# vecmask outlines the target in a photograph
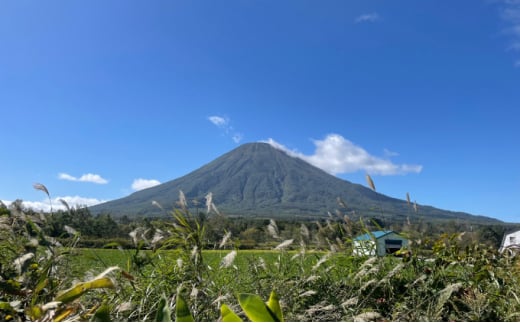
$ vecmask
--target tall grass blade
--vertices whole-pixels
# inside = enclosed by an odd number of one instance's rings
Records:
[[[107,288],[114,289],[115,286],[111,279],[107,277],[102,277],[86,282],[82,282],[78,283],[74,286],[68,290],[59,295],[55,300],[61,302],[66,303],[70,302],[78,298],[88,291],[92,289]]]
[[[235,313],[225,304],[223,304],[220,309],[221,313],[221,321],[224,322],[243,322],[243,320]]]
[[[270,295],[269,299],[267,303],[267,306],[275,317],[276,321],[281,322],[283,321],[283,316],[279,301],[279,299],[275,291],[272,291]]]
[[[253,294],[243,293],[238,296],[239,303],[246,315],[251,321],[258,322],[277,322],[276,317],[272,314],[270,310],[260,297],[260,296]]]
[[[108,305],[104,304],[100,306],[100,307],[95,313],[92,321],[103,322],[112,322],[111,318],[110,317],[110,309]]]
[[[163,295],[160,300],[157,308],[157,312],[155,318],[155,322],[170,322],[172,321],[171,317],[171,313],[166,297]]]
[[[186,302],[180,294],[177,294],[176,303],[176,322],[194,322],[194,319],[190,312],[189,308]]]

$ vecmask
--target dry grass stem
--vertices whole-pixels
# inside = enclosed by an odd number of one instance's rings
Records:
[[[368,174],[366,174],[366,180],[370,188],[374,191],[376,191],[376,189],[373,181],[370,175]]]

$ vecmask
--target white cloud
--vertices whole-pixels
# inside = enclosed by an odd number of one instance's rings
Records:
[[[158,180],[152,179],[146,179],[138,178],[133,181],[132,186],[131,186],[134,191],[137,191],[152,187],[157,185],[161,184]]]
[[[243,138],[243,134],[236,132],[230,124],[230,120],[226,117],[216,116],[211,116],[207,118],[209,119],[208,120],[219,128],[224,130],[224,134],[227,136],[232,133],[231,138],[235,143],[240,143]]]
[[[70,175],[66,173],[61,173],[58,175],[59,179],[71,181],[84,182],[89,182],[99,184],[107,184],[108,182],[107,180],[103,178],[99,175],[90,173],[84,174],[80,177],[78,178]]]
[[[314,140],[316,149],[313,155],[305,155],[294,150],[291,150],[271,139],[265,141],[274,147],[286,152],[291,156],[298,157],[321,169],[332,174],[351,173],[359,171],[364,171],[370,174],[387,175],[393,175],[411,173],[419,173],[422,169],[422,165],[395,164],[388,159],[381,158],[370,155],[367,151],[341,136],[337,134],[328,134],[324,140]]]
[[[208,117],[208,120],[218,127],[222,127],[226,126],[229,122],[230,121],[226,118],[218,116],[212,116]]]
[[[394,152],[385,148],[383,151],[384,152],[384,156],[389,158],[390,157],[400,156],[399,155],[399,153],[395,152]]]
[[[235,143],[239,143],[242,140],[243,136],[243,135],[239,133],[235,133],[232,137],[232,138]]]
[[[359,16],[355,19],[355,23],[371,22],[375,22],[381,19],[378,13],[371,13],[369,14],[364,14]]]
[[[501,18],[504,22],[508,24],[508,27],[503,30],[504,33],[510,35],[511,37],[510,43],[508,47],[508,50],[520,51],[520,1],[510,0],[503,0],[504,7],[501,12]],[[517,59],[514,64],[515,67],[519,67],[520,60]]]
[[[107,201],[94,198],[90,198],[77,196],[64,196],[52,199],[52,211],[65,210],[66,208],[60,201],[60,199],[64,200],[71,207],[78,207],[91,206],[102,203]],[[31,209],[35,211],[49,212],[51,210],[51,206],[48,200],[47,199],[40,201],[23,201],[22,204],[24,208]],[[2,200],[3,203],[8,206],[13,202],[11,201]]]

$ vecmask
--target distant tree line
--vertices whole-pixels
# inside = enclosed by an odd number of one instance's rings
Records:
[[[401,223],[375,217],[363,219],[343,217],[332,217],[316,220],[303,220],[292,218],[277,218],[275,223],[277,231],[275,235],[269,229],[271,219],[254,217],[230,217],[223,215],[200,212],[196,215],[192,215],[192,219],[205,226],[205,235],[204,240],[208,249],[216,248],[226,234],[230,236],[231,247],[245,249],[270,248],[285,240],[294,239],[296,249],[299,241],[303,240],[310,247],[328,249],[338,241],[347,242],[358,235],[367,231],[384,230],[393,230],[413,239],[434,239],[442,234],[464,233],[462,238],[470,243],[476,241],[498,248],[506,231],[520,227],[503,224],[473,224],[458,220],[430,222],[423,221],[412,223],[407,222]],[[90,247],[119,246],[125,248],[134,248],[130,233],[137,228],[143,228],[151,240],[156,231],[165,227],[164,223],[173,221],[173,217],[139,218],[132,218],[125,216],[114,218],[109,214],[92,215],[87,207],[77,207],[46,214],[46,221],[39,224],[47,235],[60,239],[68,239],[75,234],[81,235],[77,247]],[[0,215],[8,216],[10,207],[0,205]],[[13,202],[20,207],[21,201]]]

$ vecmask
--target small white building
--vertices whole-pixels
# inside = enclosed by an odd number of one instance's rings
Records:
[[[388,254],[392,254],[401,249],[408,246],[408,240],[400,235],[393,231],[373,231],[373,232],[364,234],[357,237],[353,241],[353,254],[360,256],[366,255],[371,256],[377,255],[378,256],[383,256]]]
[[[516,231],[507,232],[505,233],[500,247],[499,252],[503,252],[506,250],[510,250],[514,253],[516,254],[519,249],[520,251],[520,230],[516,230]]]

